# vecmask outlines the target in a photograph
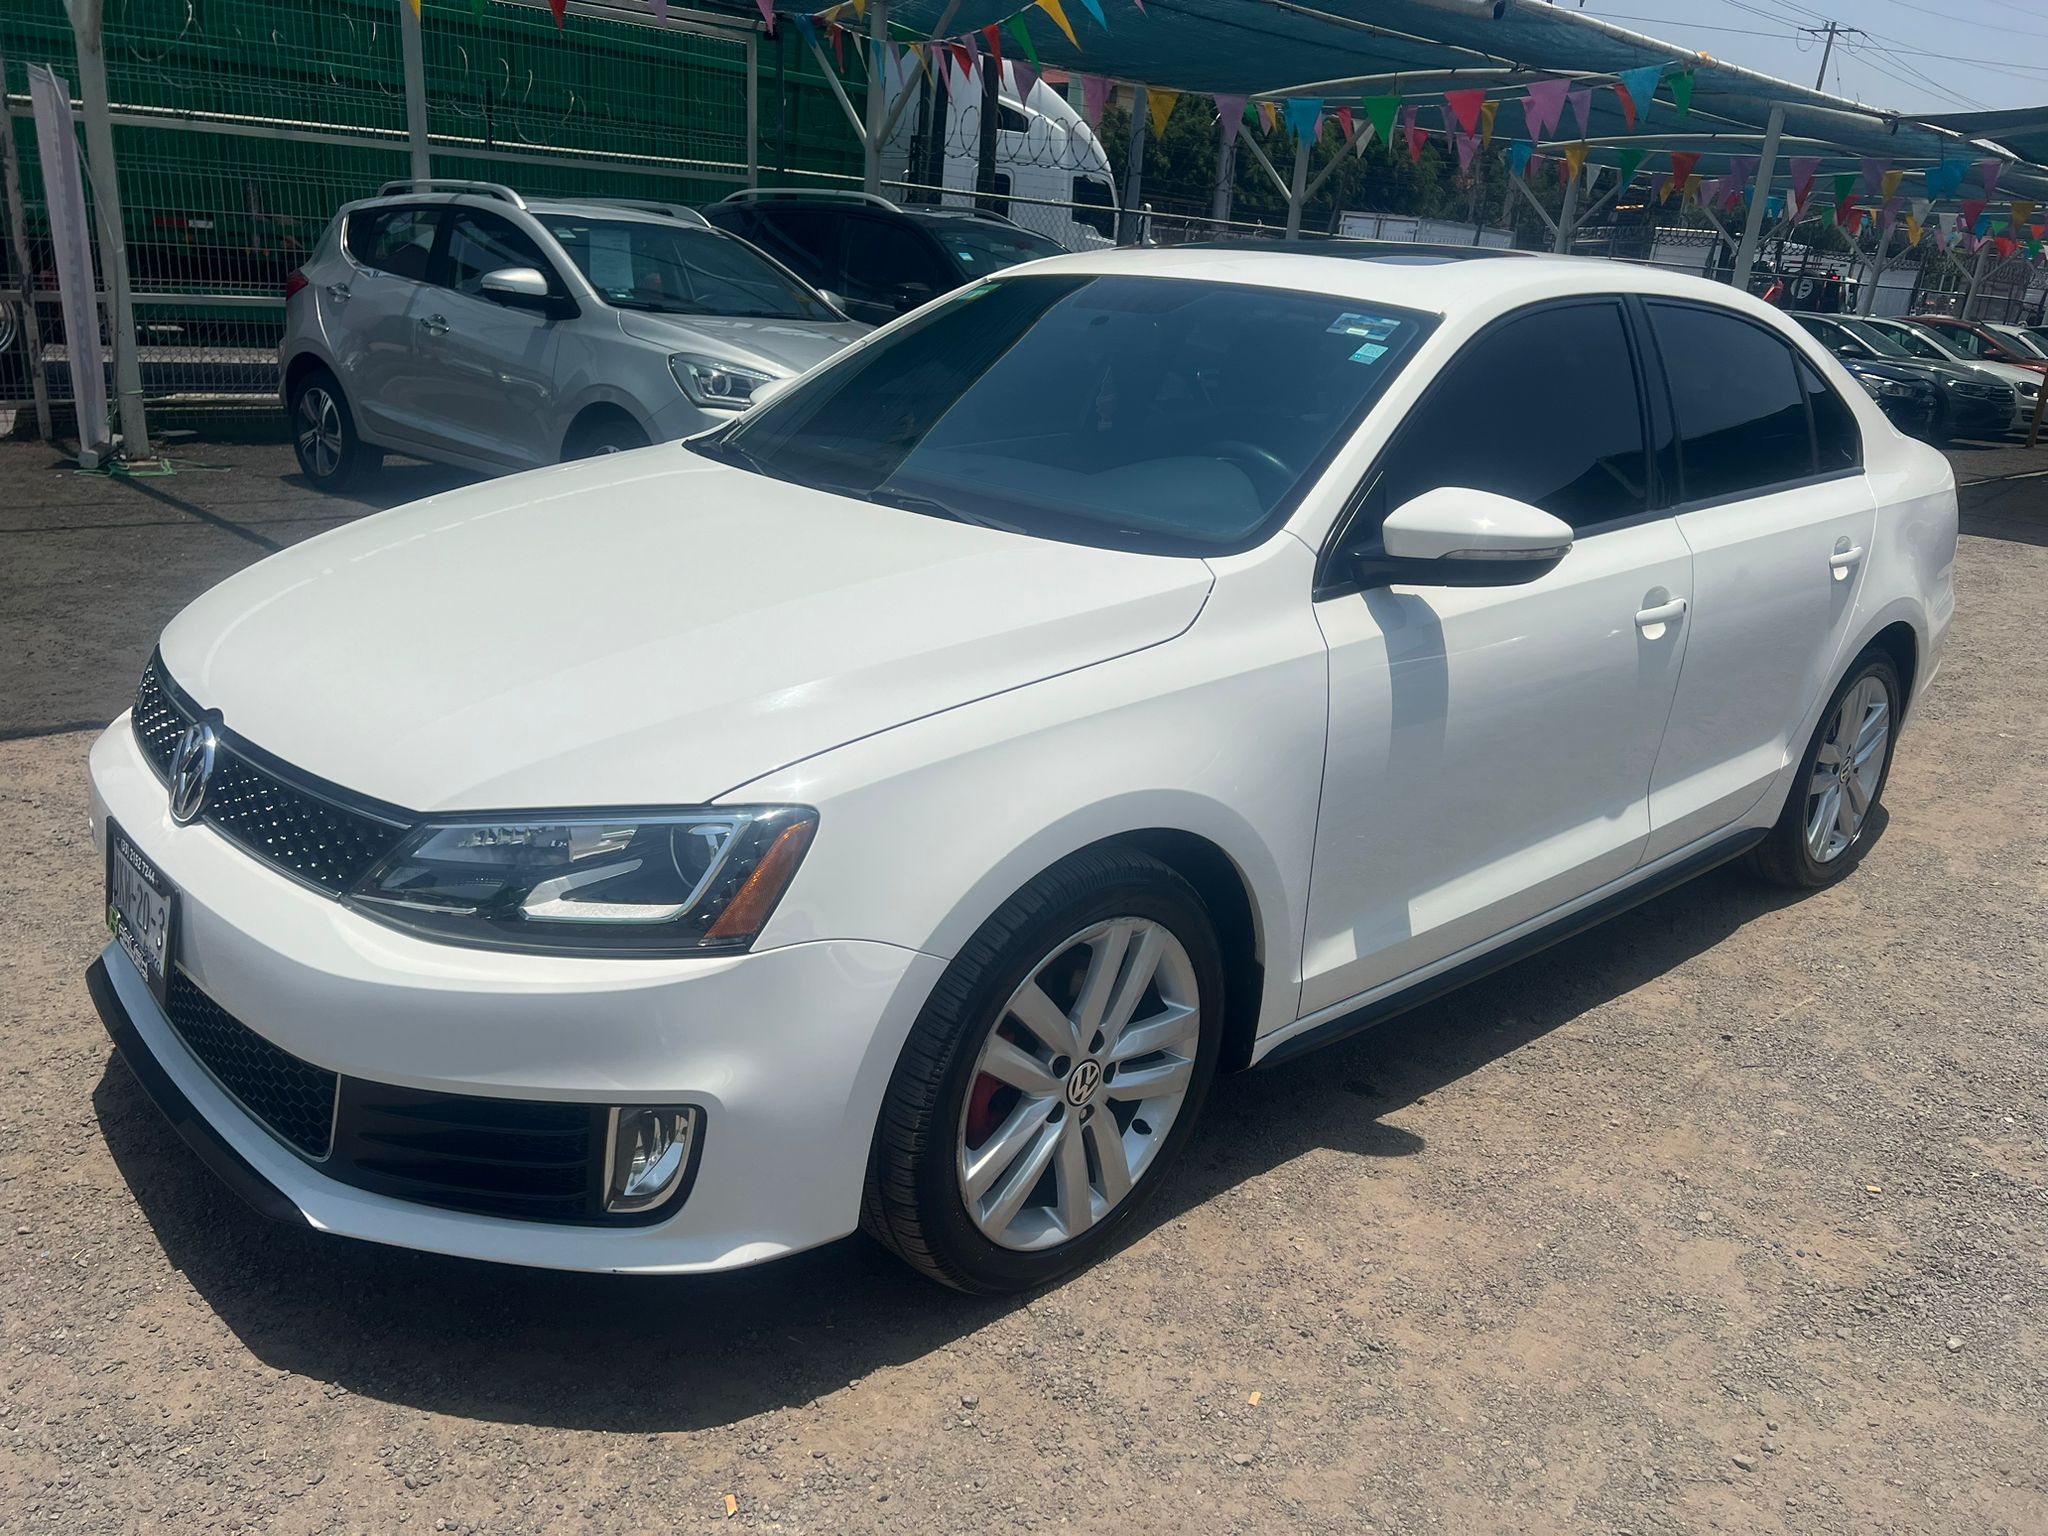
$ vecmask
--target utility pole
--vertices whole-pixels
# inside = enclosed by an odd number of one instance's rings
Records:
[[[1841,35],[1868,36],[1862,29],[1841,26],[1829,19],[1822,27],[1804,27],[1796,29],[1803,34],[1825,37],[1823,53],[1815,83],[1815,90],[1823,89],[1826,72],[1836,38]]]

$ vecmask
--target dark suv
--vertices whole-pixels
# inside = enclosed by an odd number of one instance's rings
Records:
[[[1058,243],[998,216],[963,207],[899,207],[880,197],[861,193],[750,188],[701,210],[713,226],[744,238],[829,294],[854,318],[878,324],[910,310],[935,296],[1009,266],[1065,252]]]

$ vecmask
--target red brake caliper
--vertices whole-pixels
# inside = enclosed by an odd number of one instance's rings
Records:
[[[1003,1086],[998,1080],[985,1073],[979,1075],[971,1088],[967,1119],[967,1140],[970,1147],[979,1147],[993,1132],[999,1123],[994,1108],[994,1101]]]

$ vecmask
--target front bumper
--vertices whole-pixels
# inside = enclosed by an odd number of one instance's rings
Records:
[[[902,1043],[944,961],[869,941],[824,941],[709,959],[605,960],[502,954],[431,943],[375,924],[272,870],[202,824],[179,827],[124,715],[95,743],[90,763],[95,841],[102,848],[110,814],[178,889],[178,966],[223,1009],[291,1055],[348,1078],[457,1095],[589,1104],[691,1104],[703,1110],[703,1139],[690,1194],[671,1218],[643,1227],[571,1226],[434,1208],[345,1184],[295,1152],[230,1097],[178,1035],[125,954],[110,946],[89,983],[110,1031],[139,1079],[205,1160],[261,1208],[333,1233],[442,1253],[554,1268],[648,1272],[696,1272],[747,1265],[838,1238],[855,1227],[873,1127]]]

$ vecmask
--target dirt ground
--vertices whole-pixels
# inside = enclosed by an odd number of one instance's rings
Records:
[[[265,550],[359,512],[301,488],[276,445],[188,444],[173,478],[117,484],[56,469],[47,449],[0,444],[0,1450],[0,1529],[18,1532],[775,1529],[795,1532],[1193,1529],[1325,1532],[2041,1532],[2048,1524],[2048,484],[1992,481],[1967,490],[1957,625],[1942,678],[1902,738],[1880,838],[1846,885],[1797,901],[1725,870],[1377,1032],[1281,1068],[1226,1080],[1146,1231],[1097,1269],[1026,1301],[969,1300],[925,1285],[859,1238],[768,1268],[700,1281],[564,1276],[426,1257],[267,1226],[206,1174],[114,1060],[81,981],[101,941],[82,780],[88,730],[121,709],[156,630],[190,595]],[[403,500],[448,477],[400,467],[373,500]]]

